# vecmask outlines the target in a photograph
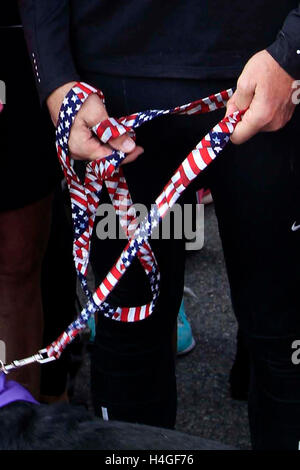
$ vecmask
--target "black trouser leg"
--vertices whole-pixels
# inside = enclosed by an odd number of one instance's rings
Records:
[[[155,312],[146,320],[133,324],[122,324],[102,317],[98,319],[96,340],[94,346],[92,360],[92,384],[93,400],[96,414],[102,415],[102,407],[107,408],[108,418],[141,423],[165,427],[174,427],[176,414],[176,386],[174,356],[172,345],[172,335],[182,296],[184,264],[184,252],[181,241],[164,243],[160,251],[154,250],[160,266],[162,279],[160,300]],[[127,279],[131,293],[127,297],[133,299],[138,277],[141,271],[132,269]],[[168,261],[164,255],[164,250],[173,255]],[[134,301],[128,305],[138,305]],[[119,305],[127,305],[123,302]]]
[[[161,292],[155,312],[147,319],[133,324],[120,323],[98,315],[96,338],[93,347],[91,366],[92,392],[95,412],[101,416],[129,422],[136,422],[170,428],[175,427],[176,409],[176,386],[174,356],[172,337],[182,297],[185,255],[184,250],[184,240],[152,240],[151,245],[160,268],[161,280]],[[115,306],[136,306],[145,304],[151,300],[151,294],[146,277],[138,260],[134,262],[110,296],[109,301]],[[117,256],[121,253],[124,242],[117,240],[98,240],[94,235],[91,258],[97,284],[99,284]]]
[[[248,343],[251,357],[252,376],[250,387],[249,412],[252,441],[254,449],[297,449],[300,438],[300,374],[297,366],[292,364],[292,342],[300,337],[300,309],[299,305],[300,265],[300,232],[291,232],[293,221],[299,220],[300,197],[299,184],[299,154],[295,129],[299,119],[299,110],[293,121],[280,132],[259,134],[249,142],[237,147],[230,146],[216,162],[210,173],[210,184],[213,194],[230,282],[233,305],[241,330]]]
[[[95,409],[97,414],[108,414],[108,418],[132,421],[166,427],[174,427],[176,415],[176,386],[174,356],[172,345],[172,337],[183,293],[184,269],[184,239],[176,240],[172,239],[151,242],[161,273],[161,287],[158,305],[150,318],[136,324],[124,324],[99,317],[92,361],[92,390]],[[179,164],[200,138],[199,129],[195,133],[197,118],[195,118],[195,128],[191,129],[189,125],[193,119],[171,118],[161,119],[143,126],[137,133],[137,142],[145,148],[145,154],[132,164],[123,166],[134,203],[144,203],[147,207],[153,203]],[[118,78],[96,77],[91,82],[102,88],[105,94],[110,115],[118,116],[139,110],[152,108],[164,109],[200,96],[200,92],[194,81],[191,95],[190,86],[177,81],[122,79]],[[115,305],[128,306],[141,305],[150,300],[148,282],[137,260],[114,291],[110,299]],[[91,259],[98,284],[102,280],[120,253],[124,243],[113,240],[97,240],[95,229]],[[191,200],[187,194],[187,201],[195,201],[194,191]]]

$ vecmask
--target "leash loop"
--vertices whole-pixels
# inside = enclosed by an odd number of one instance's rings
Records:
[[[131,322],[141,321],[151,315],[155,307],[159,294],[160,275],[158,265],[149,243],[152,232],[188,186],[216,157],[230,141],[230,137],[245,111],[238,111],[226,117],[207,134],[190,153],[176,171],[152,206],[151,210],[145,219],[140,222],[137,217],[121,165],[126,155],[120,151],[112,150],[112,154],[108,157],[92,161],[87,164],[84,182],[80,180],[73,167],[68,146],[71,128],[77,114],[86,100],[91,94],[96,93],[104,103],[104,96],[102,92],[80,81],[73,87],[63,101],[56,132],[56,146],[58,156],[70,193],[74,235],[73,254],[77,274],[84,292],[87,297],[87,303],[77,318],[57,340],[34,356],[8,365],[2,365],[2,370],[6,373],[13,369],[34,362],[44,363],[59,358],[63,350],[85,327],[90,317],[96,313],[100,313],[114,321]],[[89,291],[86,278],[94,223],[101,193],[104,185],[106,186],[113,206],[120,219],[121,226],[128,239],[127,244],[117,261],[94,293]],[[117,119],[110,118],[93,126],[92,130],[103,143],[127,133],[135,139],[135,129],[149,121],[163,115],[196,115],[223,108],[234,92],[230,89],[203,99],[167,110],[149,110]],[[120,307],[110,304],[107,299],[136,256],[140,261],[150,285],[153,299],[148,304],[138,307]]]
[[[101,142],[105,143],[109,142],[110,139],[114,139],[127,133],[133,138],[135,138],[135,134],[132,129],[132,128],[122,124],[117,120],[113,118],[109,118],[105,120],[92,127],[93,131],[101,141]]]

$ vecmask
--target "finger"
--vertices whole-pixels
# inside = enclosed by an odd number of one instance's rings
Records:
[[[73,159],[78,160],[93,160],[100,157],[104,157],[111,154],[111,148],[107,145],[102,144],[97,137],[95,137],[91,130],[87,127],[85,122],[81,120],[75,121],[71,130],[69,142],[69,147],[70,155]]]
[[[227,103],[226,108],[226,112],[225,117],[226,117],[233,114],[234,113],[239,110],[236,104],[235,103],[235,95],[234,93],[232,97]]]
[[[292,117],[296,107],[293,103],[288,103],[290,104],[283,109],[280,109],[275,115],[273,119],[260,130],[263,132],[273,132],[278,130],[282,128],[289,122]]]
[[[98,95],[92,93],[87,99],[82,106],[76,117],[75,122],[77,118],[85,123],[86,126],[90,128],[98,122],[102,122],[108,118],[108,115],[105,107],[102,101]]]
[[[236,91],[231,99],[236,108],[234,111],[238,110],[242,111],[246,109],[247,110],[243,117],[241,122],[237,125],[235,130],[231,137],[232,142],[237,145],[244,143],[256,134],[261,129],[261,118],[260,120],[262,102],[255,94],[256,86],[254,82],[253,83],[246,81],[242,76],[238,81]]]
[[[95,160],[100,158],[104,158],[111,155],[114,150],[107,144],[105,145],[100,143],[98,139],[92,135],[83,145],[76,147],[76,151],[70,152],[70,156],[75,160],[79,160],[90,161]],[[137,159],[144,151],[143,147],[136,146],[133,152],[129,153],[123,163],[129,163]]]
[[[144,149],[142,147],[138,146],[136,146],[134,151],[128,154],[124,160],[123,161],[121,165],[133,162],[134,161],[141,155],[144,153]]]
[[[109,143],[111,147],[115,149],[115,150],[119,150],[127,154],[128,153],[133,152],[136,146],[136,145],[133,139],[128,136],[128,134],[125,134],[114,139],[110,139]]]
[[[241,122],[238,123],[234,132],[231,137],[231,140],[234,144],[239,145],[247,141],[261,130],[262,126],[261,125],[261,120],[258,118],[259,114],[256,108],[257,108],[254,103],[246,112],[243,117]]]
[[[105,158],[111,155],[114,150],[108,145],[100,145],[94,146],[90,145],[88,149],[76,154],[72,153],[70,155],[74,160],[91,161],[96,160],[100,158]],[[123,160],[122,165],[135,161],[140,155],[144,153],[144,149],[138,146],[137,146],[133,152],[129,153],[125,159]]]
[[[99,158],[104,158],[112,154],[112,148],[108,145],[101,144],[96,137],[92,136],[89,140],[85,140],[84,144],[78,145],[73,147],[75,151],[72,151],[72,147],[70,147],[70,156],[75,160],[81,160],[90,161],[95,160]]]
[[[243,78],[240,78],[237,83],[237,88],[232,98],[232,100],[234,96],[234,102],[237,108],[241,111],[247,109],[250,105],[253,100],[255,93],[256,88],[256,84],[255,83],[251,83],[247,81]]]

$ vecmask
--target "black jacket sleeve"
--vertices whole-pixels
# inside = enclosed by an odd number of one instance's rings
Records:
[[[295,79],[300,79],[300,3],[297,9],[292,10],[286,19],[281,30],[279,32],[276,40],[267,50],[278,63]],[[277,8],[275,4],[273,8]]]
[[[70,32],[69,25],[70,11],[69,0],[19,0],[19,5],[26,39],[36,79],[37,87],[42,104],[48,96],[58,87],[70,81],[75,81],[79,79],[72,56],[70,42]]]

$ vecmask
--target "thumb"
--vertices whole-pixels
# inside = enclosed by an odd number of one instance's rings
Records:
[[[242,111],[243,110],[247,109],[250,105],[253,99],[255,92],[256,84],[254,83],[249,83],[248,81],[242,80],[241,81],[242,76],[238,81],[237,84],[237,88],[232,98],[233,99],[234,97],[234,102],[238,110]]]
[[[135,150],[136,145],[134,140],[127,134],[125,134],[114,139],[110,139],[109,144],[111,147],[117,150],[121,150],[123,152],[127,154]]]
[[[235,112],[239,110],[236,104],[235,103],[235,92],[233,95],[227,103],[226,108],[226,113],[225,117],[226,117],[233,114]]]
[[[247,85],[238,81],[237,88],[235,92],[227,103],[226,117],[232,114],[237,111],[243,111],[249,107],[253,99],[255,92],[255,87]]]
[[[247,110],[243,117],[242,121],[238,123],[231,137],[231,141],[235,144],[240,144],[246,141],[252,137],[257,131],[257,129],[253,120],[253,113],[251,108],[253,107],[253,100],[255,100],[255,91],[256,87],[254,83],[252,84],[243,80],[239,79],[237,84],[237,88],[231,99],[228,101],[227,108],[226,117],[236,111],[242,111]]]

